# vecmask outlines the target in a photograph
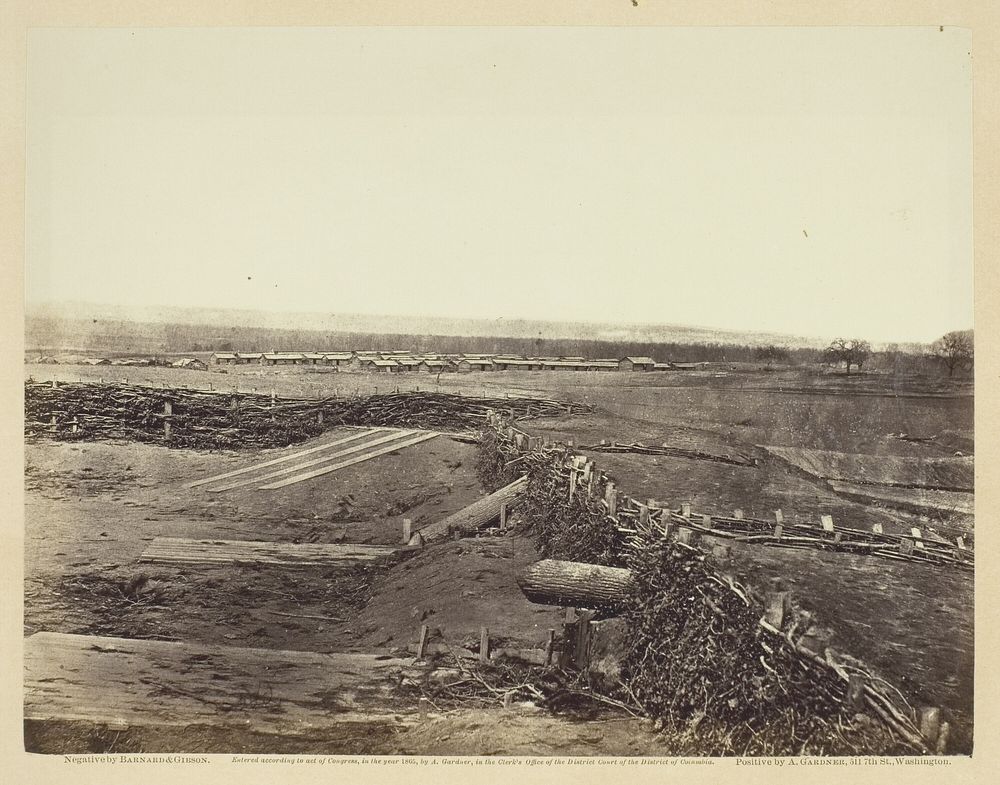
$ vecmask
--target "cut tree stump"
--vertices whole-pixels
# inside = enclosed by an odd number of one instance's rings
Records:
[[[346,725],[356,733],[376,724],[399,724],[398,713],[414,710],[412,702],[396,694],[404,676],[418,676],[423,672],[412,660],[371,654],[335,654],[229,647],[40,632],[25,639],[24,718],[28,721],[88,721],[100,724],[126,726],[176,726],[205,725],[287,735]]]
[[[622,606],[633,589],[633,576],[628,569],[557,560],[542,560],[528,567],[518,578],[518,583],[526,598],[535,603],[563,606],[569,605],[595,609],[616,609]]]
[[[377,561],[391,556],[401,549],[396,547],[352,544],[332,544],[314,543],[296,544],[276,542],[173,538],[157,537],[140,557],[139,562],[186,564],[216,564],[240,562],[297,566],[317,565],[334,566]]]
[[[508,512],[514,508],[521,499],[527,488],[528,483],[527,478],[522,477],[506,486],[441,520],[423,527],[419,531],[425,542],[446,538],[454,532],[464,533],[474,531],[500,518],[501,507],[505,506]]]

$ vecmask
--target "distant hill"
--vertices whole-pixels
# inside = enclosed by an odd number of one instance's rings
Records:
[[[85,349],[126,352],[195,351],[195,342],[205,348],[215,348],[221,342],[229,342],[236,348],[249,348],[247,342],[275,341],[275,345],[265,348],[281,348],[292,340],[294,347],[337,348],[349,336],[448,336],[499,340],[499,351],[505,351],[502,339],[514,339],[518,342],[592,342],[628,345],[673,344],[776,345],[788,347],[817,348],[827,344],[823,339],[753,331],[741,332],[677,325],[554,322],[519,319],[480,319],[323,313],[273,313],[264,311],[167,307],[151,308],[70,302],[27,307],[26,320],[26,346],[29,350],[45,348]]]

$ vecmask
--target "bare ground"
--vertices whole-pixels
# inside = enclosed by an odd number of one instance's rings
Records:
[[[245,488],[217,495],[181,487],[185,482],[282,455],[279,449],[250,454],[197,452],[130,443],[30,443],[26,448],[25,633],[48,630],[314,651],[403,649],[423,624],[457,644],[475,637],[485,619],[494,633],[522,646],[540,646],[550,628],[559,626],[559,612],[524,602],[514,579],[519,568],[537,558],[531,544],[518,537],[440,543],[386,570],[294,569],[237,565],[193,569],[136,563],[143,550],[157,536],[309,542],[396,543],[406,516],[418,527],[464,507],[483,493],[474,474],[475,446],[439,438],[314,481],[267,493]],[[879,379],[830,380],[797,375],[629,375],[506,373],[442,377],[442,390],[529,393],[596,402],[605,412],[590,417],[532,422],[533,432],[582,444],[597,444],[602,438],[679,446],[717,454],[744,453],[758,460],[751,468],[686,458],[598,454],[590,456],[633,497],[692,502],[699,512],[729,512],[736,507],[762,517],[781,507],[786,517],[812,520],[831,513],[839,525],[865,526],[879,520],[888,532],[920,526],[971,527],[971,516],[943,513],[935,518],[837,493],[828,484],[772,459],[754,445],[770,444],[872,454],[932,458],[972,451],[971,397],[946,385],[928,392],[912,381],[899,398]],[[971,745],[972,649],[972,578],[864,557],[754,547],[734,550],[735,569],[759,581],[783,575],[801,603],[837,631],[833,645],[862,658],[921,701],[946,707],[957,717],[957,746]],[[341,740],[341,751],[453,754],[655,754],[657,740],[639,724],[580,723],[534,714],[484,711],[449,714],[401,734],[360,729],[355,740]],[[330,740],[204,734],[195,729],[117,731],[53,723],[28,729],[39,750],[329,751]],[[328,394],[349,375],[265,372],[255,379],[152,368],[160,383],[261,385],[284,394]],[[36,367],[53,377],[135,375],[138,369]],[[356,375],[349,385],[360,390],[384,380]],[[940,437],[932,442],[901,441],[899,434]],[[428,387],[430,380],[392,380],[386,383]]]

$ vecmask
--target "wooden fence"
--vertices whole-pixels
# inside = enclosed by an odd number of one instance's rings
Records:
[[[675,509],[655,500],[638,501],[620,492],[615,482],[584,456],[573,454],[572,447],[535,438],[513,424],[512,419],[489,412],[486,425],[495,432],[499,451],[511,460],[538,451],[548,467],[566,483],[565,505],[572,505],[577,494],[587,499],[587,508],[597,507],[607,523],[624,536],[625,548],[640,547],[651,538],[669,538],[680,547],[689,549],[703,560],[707,556],[699,549],[701,534],[775,547],[813,548],[857,553],[968,570],[973,568],[972,551],[959,540],[954,545],[921,538],[919,530],[912,530],[909,535],[836,528],[830,516],[823,516],[818,526],[788,523],[778,510],[773,521],[748,518],[739,509],[730,516],[696,514],[686,502]],[[814,641],[807,630],[799,630],[790,613],[791,597],[787,591],[767,591],[759,627],[774,645],[787,646],[807,668],[818,668],[842,680],[845,706],[867,710],[917,750],[944,753],[950,730],[938,707],[925,707],[918,713],[900,706],[891,694],[899,690],[886,690],[880,681],[855,667],[849,667],[820,639]],[[717,577],[749,608],[753,602],[732,576],[721,574]]]

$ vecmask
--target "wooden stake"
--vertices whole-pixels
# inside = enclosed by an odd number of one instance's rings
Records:
[[[691,504],[688,502],[682,502],[681,507],[681,515],[685,518],[691,518]]]
[[[852,673],[849,677],[846,699],[846,704],[849,710],[856,713],[865,711],[864,691],[866,680],[865,675],[860,673]]]
[[[764,620],[769,624],[776,629],[781,630],[783,625],[785,615],[790,603],[788,592],[782,591],[768,592],[765,599],[765,607]]]
[[[548,631],[548,636],[546,646],[546,656],[545,665],[551,665],[554,650],[555,636],[555,629],[550,628]]]
[[[921,734],[929,743],[932,747],[936,747],[941,727],[940,714],[940,709],[937,707],[926,707],[921,709],[920,714],[920,730]]]
[[[489,632],[487,627],[483,626],[480,629],[480,639],[479,660],[482,664],[488,662],[489,658]]]
[[[499,521],[500,531],[505,531],[507,527],[507,522],[508,510],[507,503],[501,503],[500,508],[500,516]]]
[[[935,751],[937,755],[946,755],[948,738],[950,734],[950,726],[948,722],[941,722],[937,740],[935,747]]]
[[[783,513],[781,509],[774,510],[775,524],[780,526],[783,522]]]
[[[408,518],[404,518],[402,522],[402,544],[409,544],[412,534],[412,521]]]
[[[883,534],[883,527],[881,523],[876,523],[872,525],[872,532],[876,534]]]
[[[710,515],[702,515],[702,525],[706,528],[710,530],[712,529],[712,519]]]
[[[608,508],[608,514],[611,516],[615,516],[617,509],[617,491],[614,482],[608,482],[606,487],[605,498]]]
[[[418,660],[423,659],[425,653],[429,630],[427,624],[421,626],[420,630],[417,650],[416,657]]]
[[[164,406],[164,435],[165,439],[169,440],[171,435],[171,423],[169,418],[172,414],[172,402],[168,401],[165,401]]]
[[[734,512],[733,517],[738,520],[743,520],[744,516],[744,511],[741,509],[735,509]]]
[[[594,611],[585,611],[581,614],[577,623],[576,632],[576,641],[574,655],[574,663],[578,670],[584,670],[589,663],[590,634],[591,632],[590,623],[596,614]]]
[[[833,519],[831,515],[821,515],[821,524],[824,531],[829,532],[833,532],[835,528]]]

